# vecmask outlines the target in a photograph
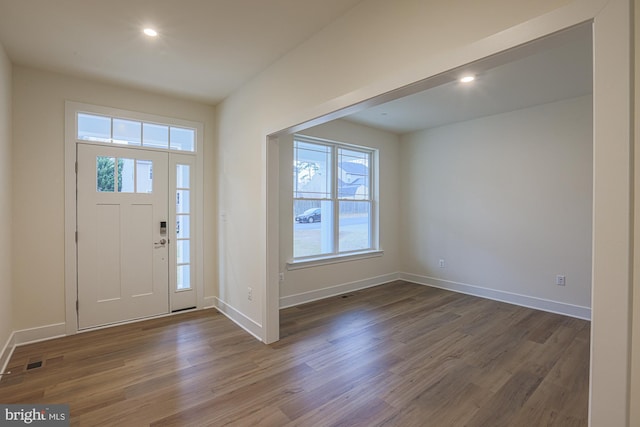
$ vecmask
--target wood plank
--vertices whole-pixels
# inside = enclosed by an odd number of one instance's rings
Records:
[[[404,282],[395,282],[280,311],[282,340],[269,346],[262,344],[214,310],[204,310],[74,335],[17,348],[8,364],[13,374],[0,379],[0,403],[69,403],[71,410],[71,425],[238,426],[256,425],[273,426],[421,426],[425,425],[512,426],[587,426],[590,322]],[[30,361],[43,361],[40,369],[24,370]]]

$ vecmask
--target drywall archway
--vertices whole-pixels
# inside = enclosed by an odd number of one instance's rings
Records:
[[[594,29],[594,182],[592,339],[590,417],[590,425],[629,425],[629,392],[632,265],[632,189],[631,180],[633,173],[632,153],[631,78],[631,0],[585,0],[573,2],[554,11],[478,41],[447,54],[430,64],[352,92],[289,118],[269,129],[264,158],[269,163],[277,152],[277,136],[329,121],[422,89],[420,85],[427,81],[436,82],[441,73],[530,42],[539,38],[584,22],[593,21]],[[277,338],[278,262],[268,255],[266,273],[266,296],[263,311],[264,340],[269,343]],[[277,177],[271,164],[265,168],[265,205],[267,213],[267,252],[277,248],[277,209],[268,198],[277,187]]]

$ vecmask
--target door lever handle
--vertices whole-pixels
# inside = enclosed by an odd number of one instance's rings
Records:
[[[163,247],[167,242],[167,240],[163,238],[158,242],[154,242],[154,244],[156,248]]]

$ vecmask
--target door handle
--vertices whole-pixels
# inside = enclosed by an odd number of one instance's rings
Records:
[[[167,240],[163,238],[158,242],[154,242],[155,248],[164,247],[167,242]]]

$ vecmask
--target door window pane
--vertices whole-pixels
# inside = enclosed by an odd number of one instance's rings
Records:
[[[177,238],[190,238],[190,215],[177,215],[176,222],[176,230]]]
[[[162,148],[167,149],[168,147],[169,127],[167,126],[148,123],[143,123],[143,144],[145,147],[158,148]]]
[[[190,190],[178,190],[176,196],[176,213],[190,213]]]
[[[131,193],[135,192],[135,159],[121,158],[118,161],[118,178],[118,192],[127,193]]]
[[[193,129],[180,128],[176,127],[170,127],[170,148],[173,150],[188,151],[193,152],[195,148],[195,130]]]
[[[113,121],[113,143],[139,146],[141,143],[141,122],[114,118]]]
[[[370,206],[370,202],[339,202],[339,252],[366,250],[371,248],[371,238],[370,233],[371,227]]]
[[[103,116],[86,114],[87,113],[79,113],[77,117],[78,121],[77,136],[78,139],[83,140],[103,142],[111,142],[111,118]]]
[[[177,268],[177,286],[176,286],[178,290],[191,289],[190,272],[190,265],[179,265]]]
[[[184,188],[186,189],[190,188],[190,166],[186,165],[178,164],[176,167],[176,188]]]
[[[177,264],[185,264],[190,262],[190,240],[177,240]]]
[[[96,160],[96,188],[98,192],[114,192],[116,179],[115,168],[115,163],[116,159],[113,157],[98,156]]]
[[[136,160],[136,181],[137,185],[136,192],[139,193],[153,193],[153,162],[149,160]]]

